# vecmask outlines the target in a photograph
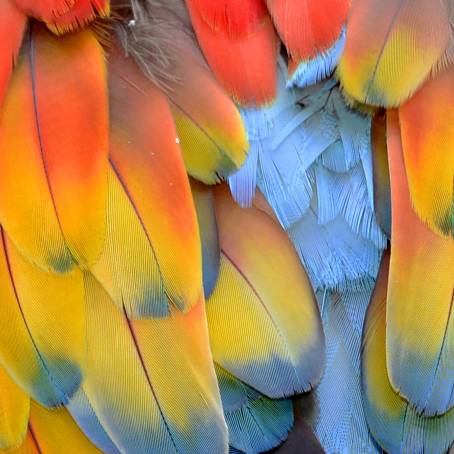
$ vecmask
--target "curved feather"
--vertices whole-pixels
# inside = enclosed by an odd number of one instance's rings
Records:
[[[454,152],[454,132],[452,126],[454,122],[454,67],[450,66],[431,80],[427,81],[421,89],[408,101],[399,108],[399,118],[402,140],[402,147],[412,206],[423,222],[439,233],[449,236],[454,237]]]
[[[454,440],[454,408],[441,416],[430,418],[419,414],[412,405],[398,394],[392,387],[387,374],[386,353],[386,307],[389,261],[389,252],[385,252],[383,258],[377,282],[366,317],[363,335],[362,364],[363,401],[368,424],[373,436],[387,452],[393,453],[414,452],[428,452],[436,454],[445,453]]]
[[[176,133],[168,102],[164,95],[149,81],[132,60],[121,55],[121,51],[113,50],[109,58],[109,74],[111,129],[111,166],[134,208],[155,255],[166,292],[170,301],[182,310],[188,310],[199,302],[202,290],[201,261],[201,250],[195,210],[179,146],[176,142]]]
[[[87,372],[84,389],[94,411],[111,439],[121,452],[136,453],[150,452],[181,453],[199,452],[203,453],[224,452],[227,447],[227,435],[208,340],[203,298],[189,313],[183,314],[173,309],[170,317],[161,319],[147,319],[132,321],[112,303],[109,297],[92,277],[86,275],[87,321],[87,332],[90,349],[88,353]]]
[[[126,15],[126,22],[133,18],[134,27],[121,26],[118,34],[128,53],[135,57],[145,72],[169,97],[186,168],[191,176],[208,184],[216,183],[243,164],[248,146],[245,131],[238,111],[233,102],[216,80],[207,65],[196,42],[183,2],[179,0],[150,0],[149,8],[146,3],[136,5],[131,15]]]
[[[27,433],[28,425],[30,402],[29,396],[13,381],[4,368],[0,366],[0,450],[11,450],[22,445]]]
[[[349,95],[361,102],[389,107],[397,106],[411,96],[429,75],[447,48],[451,34],[449,19],[449,1],[443,0],[434,2],[430,0],[353,0],[351,8],[347,29],[345,50],[338,66],[338,74],[344,89]]]
[[[26,16],[14,6],[10,0],[2,0],[0,3],[0,41],[2,44],[2,51],[0,55],[0,107],[1,107],[11,76],[19,52],[26,23]]]
[[[244,104],[262,104],[272,101],[276,93],[276,67],[278,44],[277,37],[271,20],[260,4],[263,0],[248,0],[241,2],[222,2],[223,4],[234,5],[224,9],[225,14],[224,18],[220,23],[225,23],[224,27],[220,27],[217,22],[208,22],[206,18],[214,19],[221,5],[211,2],[197,2],[197,0],[186,0],[194,29],[203,52],[211,68],[220,82],[236,100]],[[233,33],[228,25],[232,23],[242,24]],[[246,34],[238,33],[238,30],[247,32]]]
[[[413,210],[406,175],[397,112],[387,111],[387,134],[390,171],[392,206],[392,226],[391,245],[392,249],[386,315],[387,330],[386,335],[386,346],[388,371],[392,387],[419,409],[428,415],[441,414],[447,411],[454,403],[454,316],[453,312],[454,280],[454,238],[439,236],[425,225]]]
[[[298,63],[302,61],[313,59],[325,52],[338,40],[343,26],[346,20],[351,0],[316,0],[304,0],[300,1],[290,0],[267,0],[267,5],[280,37],[284,43],[293,62]]]
[[[224,412],[229,431],[229,445],[243,452],[254,453],[268,451],[279,445],[287,436],[293,425],[293,406],[291,400],[275,400],[267,398],[238,380],[219,366],[216,366],[216,372],[220,388]]]
[[[12,243],[2,230],[1,236],[2,242],[0,249],[0,272],[3,315],[0,319],[0,361],[14,380],[35,399],[49,407],[68,402],[81,383],[85,349],[84,324],[84,298],[81,272],[76,269],[64,275],[46,273],[33,266],[19,254]]]
[[[281,397],[308,390],[320,379],[324,352],[324,342],[319,315],[310,283],[288,238],[278,224],[266,213],[255,208],[241,209],[234,203],[226,187],[218,187],[215,192],[215,203],[221,250],[221,265],[218,283],[207,304],[207,312],[211,345],[215,361],[233,375],[269,397]]]
[[[106,84],[102,49],[90,31],[56,38],[35,23],[29,32],[5,102],[0,125],[0,146],[3,151],[0,163],[0,217],[5,229],[22,252],[35,263],[47,269],[65,271],[72,267],[72,256],[83,266],[97,259],[104,242],[108,141]]]

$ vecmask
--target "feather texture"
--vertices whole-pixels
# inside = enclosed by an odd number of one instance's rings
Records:
[[[211,345],[215,361],[232,374],[262,393],[272,397],[281,397],[308,390],[317,382],[320,376],[323,358],[324,341],[319,318],[311,286],[292,246],[278,224],[264,212],[255,208],[243,209],[236,206],[225,187],[218,187],[215,192],[215,203],[221,250],[221,266],[218,284],[208,302],[207,311]]]
[[[207,60],[214,73],[222,84],[237,101],[247,104],[263,104],[269,102],[274,98],[276,91],[276,76],[275,63],[277,58],[278,40],[271,19],[268,15],[262,0],[229,1],[213,2],[194,0],[186,0],[198,41]]]
[[[13,381],[4,368],[0,366],[0,450],[11,450],[22,445],[27,433],[28,425],[30,402],[28,395]]]
[[[279,445],[287,436],[293,424],[293,408],[291,400],[274,400],[267,398],[238,380],[223,369],[217,365],[216,372],[220,388],[224,412],[229,431],[229,445],[243,452],[248,453],[255,453],[267,451]]]
[[[84,339],[84,298],[81,272],[76,269],[64,275],[46,273],[33,266],[19,254],[12,243],[2,230],[0,250],[1,257],[0,268],[2,311],[0,335],[0,359],[2,364],[14,380],[32,397],[47,406],[53,406],[68,402],[81,383],[85,348]]]
[[[217,225],[215,214],[214,201],[212,190],[208,187],[191,179],[191,188],[197,214],[202,247],[203,278],[205,298],[208,298],[212,293],[215,287],[219,275],[220,259],[220,250]]]
[[[437,232],[454,238],[454,154],[452,150],[454,146],[454,132],[451,126],[454,121],[454,67],[451,66],[426,83],[413,97],[399,108],[399,118],[402,140],[402,147],[409,189],[413,208],[422,220]]]
[[[142,73],[132,60],[122,56],[120,51],[111,51],[109,63],[110,108],[111,116],[111,166],[134,208],[154,253],[166,293],[172,303],[182,310],[188,310],[199,302],[202,290],[201,261],[200,242],[194,206],[179,146],[176,142],[176,133],[167,99]]]
[[[392,387],[387,374],[386,347],[386,307],[389,261],[389,251],[383,257],[376,287],[366,317],[366,322],[364,327],[362,357],[362,375],[364,408],[370,429],[374,437],[387,452],[394,453],[412,452],[417,453],[430,452],[436,454],[445,453],[454,440],[454,409],[449,410],[446,414],[432,418],[421,415],[410,403],[400,396]]]
[[[0,41],[2,44],[2,51],[0,57],[0,107],[3,101],[14,66],[19,52],[26,23],[26,17],[22,12],[18,10],[10,0],[2,0],[0,3]]]
[[[452,309],[454,290],[454,238],[440,236],[423,223],[413,210],[406,175],[397,115],[397,111],[387,111],[387,133],[392,199],[392,226],[391,245],[392,249],[386,313],[386,345],[388,372],[392,386],[419,410],[431,415],[445,413],[454,403],[454,359],[452,353],[454,349],[454,318]]]
[[[350,5],[350,0],[324,0],[320,1],[308,0],[299,1],[291,0],[267,0],[268,7],[280,37],[284,43],[293,62],[297,63],[313,59],[330,49],[338,39],[347,17],[347,13]]]
[[[31,401],[30,413],[29,432],[38,453],[47,452],[51,453],[64,451],[69,454],[78,454],[80,453],[95,454],[100,452],[85,436],[71,417],[67,410],[63,408],[51,410],[47,410],[35,402]]]
[[[132,321],[112,303],[107,294],[91,276],[85,276],[87,306],[87,333],[90,349],[88,353],[86,378],[83,387],[94,411],[111,439],[121,452],[136,453],[148,452],[185,453],[198,452],[202,453],[225,452],[227,445],[227,435],[222,414],[220,398],[209,348],[203,298],[190,312],[183,314],[173,309],[170,317],[162,319],[147,319]],[[164,372],[172,370],[171,374]]]
[[[107,179],[107,101],[103,53],[93,34],[87,31],[57,39],[35,23],[29,32],[5,102],[0,125],[0,145],[3,151],[0,166],[0,218],[5,229],[22,252],[35,263],[47,269],[65,271],[71,268],[73,257],[83,266],[96,260],[103,245],[105,231],[105,210]],[[91,128],[85,127],[88,120]],[[16,178],[19,171],[22,178]]]
[[[186,167],[190,175],[206,183],[211,184],[228,175],[243,163],[248,146],[244,129],[239,113],[233,102],[220,86],[209,69],[193,36],[189,19],[186,15],[181,1],[148,0],[142,4],[136,5],[131,16],[134,23],[133,28],[122,25],[117,26],[118,34],[129,55],[135,57],[147,75],[169,96]]]
[[[110,13],[109,0],[16,0],[12,0],[19,8],[27,14],[45,22],[49,28],[57,34],[73,31],[93,20],[97,14],[105,17]]]
[[[428,0],[353,0],[348,23],[345,49],[338,68],[338,73],[344,89],[349,95],[361,102],[389,107],[397,106],[411,96],[429,75],[445,52],[451,36],[449,17],[449,2],[445,0],[436,1]]]

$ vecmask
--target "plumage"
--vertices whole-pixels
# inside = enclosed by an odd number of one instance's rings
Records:
[[[48,410],[36,403],[32,401],[30,408],[29,433],[38,453],[51,453],[64,451],[65,453],[72,454],[86,453],[91,454],[101,453],[89,440],[83,433],[71,417],[67,410],[63,408]]]
[[[74,259],[83,265],[91,263],[97,259],[104,242],[108,138],[106,84],[102,49],[90,31],[57,38],[35,23],[30,28],[4,105],[0,125],[0,145],[3,151],[0,165],[1,185],[0,219],[4,227],[19,249],[31,260],[45,269],[65,272],[72,267]],[[87,128],[85,121],[90,121],[91,128]],[[27,181],[27,190],[24,189],[23,181]]]
[[[216,221],[213,192],[210,187],[204,185],[191,179],[191,189],[197,214],[202,247],[203,281],[205,298],[209,298],[215,287],[219,276],[220,260],[220,250],[217,223]]]
[[[105,16],[109,15],[109,0],[12,0],[8,0],[14,3],[25,13],[37,19],[44,21],[51,30],[58,34],[73,31],[93,20],[97,14]]]
[[[382,105],[388,107],[395,107],[410,97],[422,84],[436,67],[439,60],[444,54],[451,37],[451,32],[449,15],[450,7],[449,1],[443,0],[434,2],[430,0],[353,0],[349,16],[346,38],[345,50],[338,66],[338,73],[343,87],[347,94],[359,101],[374,105]]]
[[[235,99],[242,103],[259,105],[269,102],[274,98],[276,91],[276,77],[275,64],[277,57],[278,43],[276,34],[271,20],[261,0],[231,1],[223,0],[218,4],[212,2],[193,0],[186,0],[198,41],[204,54],[214,73],[221,83]]]
[[[263,452],[277,447],[287,436],[292,427],[294,422],[292,401],[284,399],[277,400],[269,399],[243,383],[217,365],[216,372],[219,383],[225,417],[229,430],[229,444],[240,452],[249,453]]]
[[[111,133],[110,142],[110,158],[111,166],[134,208],[150,244],[159,267],[159,272],[170,301],[181,310],[188,310],[197,304],[202,292],[200,243],[194,206],[179,146],[176,142],[176,132],[167,99],[143,74],[132,60],[122,56],[120,51],[113,50],[110,55],[109,64],[110,110]]]
[[[280,226],[266,213],[255,208],[242,209],[235,205],[226,187],[218,187],[215,192],[215,204],[221,251],[221,263],[218,284],[207,303],[207,312],[211,346],[215,361],[230,373],[269,397],[277,398],[308,390],[317,383],[321,373],[324,345],[319,316],[311,286],[304,271],[301,267],[296,253]],[[276,271],[286,269],[285,275],[280,276]]]
[[[452,309],[454,289],[454,238],[444,237],[433,231],[417,216],[412,207],[405,169],[397,112],[389,110],[387,114],[387,135],[391,185],[392,211],[391,253],[386,312],[386,356],[390,381],[393,387],[420,411],[428,415],[443,414],[453,406],[454,374],[454,334]]]
[[[292,63],[291,74],[298,70],[298,65],[307,65],[308,61],[314,60],[323,55],[336,53],[333,48],[338,40],[340,40],[350,4],[350,0],[325,0],[321,1],[307,0],[298,1],[292,0],[266,0],[269,10],[280,37],[285,45]],[[334,58],[332,65],[326,61],[328,68],[319,70],[320,76],[310,83],[315,83],[329,75],[335,67],[338,59]],[[322,58],[319,62],[323,68],[324,61]]]
[[[220,86],[208,67],[192,34],[189,19],[181,1],[148,0],[134,9],[132,13],[134,27],[120,26],[118,35],[131,56],[135,57],[147,75],[156,81],[169,98],[186,167],[191,176],[208,184],[215,183],[239,167],[244,161],[248,146],[246,136],[239,113],[230,97]]]
[[[0,362],[14,380],[32,397],[48,407],[67,403],[82,381],[85,346],[84,339],[84,297],[81,271],[75,269],[69,273],[61,275],[47,273],[34,266],[21,256],[5,233],[1,230],[0,265],[2,316],[0,320]]]
[[[3,101],[14,66],[19,52],[26,23],[26,18],[24,14],[16,8],[16,6],[9,0],[2,0],[0,3],[0,41],[2,44],[2,51],[0,55],[0,107]]]
[[[13,381],[4,368],[0,366],[0,450],[11,450],[22,445],[27,433],[30,405],[30,397]]]
[[[387,374],[386,329],[386,306],[389,263],[390,256],[389,251],[384,254],[376,286],[367,312],[364,330],[362,353],[362,380],[364,393],[363,398],[366,416],[373,436],[387,452],[393,453],[408,452],[420,453],[424,452],[439,453],[444,453],[454,441],[454,408],[443,415],[434,417],[426,417],[417,412],[413,405],[400,396],[392,387]]]
[[[227,445],[227,434],[224,423],[218,389],[208,342],[203,299],[185,315],[173,308],[170,318],[131,320],[113,304],[108,296],[93,278],[87,275],[85,279],[87,306],[87,335],[89,343],[92,347],[88,353],[86,378],[83,387],[93,409],[110,438],[121,452],[161,452],[199,453],[225,452]]]
[[[434,230],[443,235],[454,237],[454,154],[451,150],[454,146],[454,132],[451,125],[454,121],[454,68],[450,67],[427,82],[423,86],[413,97],[399,108],[399,118],[402,140],[402,148],[411,199],[414,210],[424,222]]]

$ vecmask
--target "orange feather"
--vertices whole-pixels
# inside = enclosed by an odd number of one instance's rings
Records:
[[[108,126],[107,96],[103,52],[92,32],[87,31],[58,38],[34,23],[28,36],[5,101],[0,129],[0,144],[3,151],[0,166],[0,217],[5,229],[22,252],[34,262],[45,268],[63,271],[71,267],[72,256],[82,265],[91,263],[97,259],[104,242],[107,180]]]
[[[244,104],[262,104],[270,102],[275,98],[277,80],[276,69],[278,42],[274,28],[270,18],[259,5],[260,1],[256,0],[242,1],[241,8],[236,4],[232,9],[226,10],[220,21],[224,26],[220,27],[217,22],[211,23],[205,19],[215,17],[218,12],[218,7],[212,7],[213,3],[203,2],[199,3],[195,0],[186,0],[190,12],[192,21],[199,43],[210,66],[221,83],[235,99]],[[235,32],[230,30],[230,24],[237,24]],[[238,34],[238,30],[243,33]]]
[[[156,257],[167,295],[178,308],[186,310],[198,302],[202,291],[201,260],[201,248],[195,211],[188,180],[177,139],[177,135],[167,99],[143,74],[133,61],[122,56],[120,51],[113,51],[109,59],[111,128],[111,163],[114,170],[135,209]]]

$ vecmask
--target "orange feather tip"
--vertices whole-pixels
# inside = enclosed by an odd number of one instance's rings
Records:
[[[346,20],[351,0],[304,0],[300,1],[288,0],[267,0],[267,5],[279,35],[284,43],[292,60],[299,62],[310,60],[325,52],[332,47],[338,40]]]
[[[214,2],[211,0],[190,0],[187,5],[192,9],[196,10],[213,31],[218,32],[222,32],[232,37],[246,37],[254,33],[259,23],[263,21],[267,15],[267,10],[263,0],[219,0]]]
[[[110,11],[110,0],[13,0],[17,6],[26,14],[30,16],[45,22],[49,29],[56,34],[61,34],[75,30],[91,22],[97,16],[105,17],[109,15]]]
[[[425,83],[419,91],[409,100],[399,108],[399,120],[401,129],[403,154],[413,208],[420,218],[435,231],[442,235],[454,237],[454,152],[454,130],[452,126],[454,122],[454,68],[450,66]]]
[[[275,98],[277,86],[277,79],[276,64],[278,53],[278,40],[270,16],[264,16],[263,20],[257,22],[254,30],[244,37],[232,37],[222,30],[215,30],[205,21],[196,7],[194,0],[187,1],[190,12],[193,26],[201,48],[212,70],[220,82],[233,98],[243,105],[260,105],[269,103]]]

